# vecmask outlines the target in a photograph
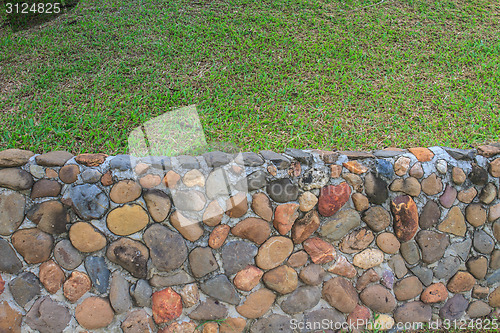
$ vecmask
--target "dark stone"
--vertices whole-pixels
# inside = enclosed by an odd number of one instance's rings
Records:
[[[224,152],[218,151],[214,151],[203,154],[203,156],[206,162],[209,167],[219,167],[228,164],[231,160],[231,156],[228,154]]]
[[[112,243],[108,247],[106,254],[109,260],[121,266],[132,274],[131,275],[137,278],[145,278],[147,275],[147,264],[149,257],[149,252],[147,247],[143,243],[127,238],[123,237]]]
[[[188,254],[186,243],[184,239],[180,234],[169,229],[159,224],[154,224],[147,229],[143,236],[144,241],[149,249],[153,265],[160,271],[170,271],[176,269],[182,265],[187,258]]]
[[[109,208],[109,199],[104,192],[95,185],[91,184],[84,184],[72,187],[69,192],[69,198],[75,211],[81,219],[86,220],[99,219],[105,215]]]
[[[44,296],[36,301],[26,315],[26,324],[33,329],[41,333],[61,333],[68,325],[72,317],[68,309],[63,305],[58,303],[47,296]]]
[[[211,298],[207,298],[206,302],[202,302],[188,315],[190,319],[201,321],[222,319],[228,316],[228,311],[225,305],[221,304],[218,300]]]
[[[387,179],[391,179],[394,175],[394,169],[392,163],[386,160],[382,159],[377,159],[376,162],[376,166],[378,174],[387,178]]]
[[[132,168],[131,163],[131,159],[129,155],[118,155],[111,159],[109,163],[109,167],[112,169],[117,169],[121,171],[131,170]]]
[[[474,150],[470,149],[471,150],[459,149],[455,148],[443,147],[444,150],[451,156],[455,159],[458,160],[472,160],[475,158],[475,154]]]
[[[472,163],[472,170],[469,174],[468,177],[474,185],[483,186],[488,182],[488,174],[487,170],[479,166],[475,163]]]
[[[236,183],[235,188],[240,191],[251,191],[262,188],[268,184],[265,172],[261,170],[258,170],[250,174],[245,178],[242,179]]]
[[[312,154],[303,151],[303,150],[291,148],[286,148],[285,153],[300,162],[305,164],[310,165],[314,162]]]
[[[364,181],[365,188],[365,192],[368,198],[371,203],[379,205],[383,203],[387,200],[388,196],[388,190],[386,181],[370,172],[365,177],[365,183]]]
[[[85,259],[84,266],[91,280],[93,285],[98,292],[102,294],[106,294],[109,284],[110,272],[105,261],[103,257],[98,257],[90,256]]]
[[[220,274],[200,284],[200,288],[205,294],[221,301],[226,302],[230,304],[239,305],[240,299],[236,290],[229,280],[225,275]]]
[[[226,275],[229,276],[234,274],[250,265],[254,264],[254,257],[257,255],[258,249],[255,245],[244,241],[231,241],[226,244],[222,249],[222,255],[223,267]]]
[[[445,253],[446,249],[450,243],[448,234],[440,233],[433,231],[426,230],[422,230],[417,233],[416,240],[421,250],[422,256],[423,261],[428,264],[433,263],[441,259]]]
[[[6,273],[12,274],[16,274],[22,269],[23,265],[17,256],[14,250],[7,240],[0,238],[0,271]]]
[[[265,318],[261,318],[256,321],[252,326],[249,333],[291,333],[293,332],[290,325],[291,318],[283,315],[277,314],[272,314]]]
[[[466,239],[462,242],[454,243],[449,247],[450,253],[450,254],[455,255],[459,257],[464,261],[468,258],[470,250],[472,245],[472,238],[466,235]]]
[[[461,294],[456,294],[448,300],[440,310],[439,315],[443,320],[447,319],[452,320],[460,319],[463,315],[467,308],[469,303],[465,297]]]
[[[421,213],[419,219],[420,228],[425,229],[431,228],[432,227],[438,223],[441,215],[441,212],[438,205],[435,201],[430,200],[429,199],[423,208]]]
[[[432,283],[433,276],[433,272],[431,269],[421,266],[417,265],[416,267],[410,268],[410,270],[413,274],[419,278],[423,285],[428,286]]]
[[[293,184],[288,178],[281,178],[283,179],[278,179],[271,182],[267,187],[267,192],[271,198],[275,201],[280,203],[284,203],[289,201],[293,201],[297,200],[298,194],[298,186]]]
[[[495,240],[483,230],[477,230],[474,232],[473,241],[473,245],[475,249],[479,252],[484,254],[488,254],[492,252],[495,246]]]
[[[60,194],[62,186],[58,182],[54,180],[44,179],[40,179],[34,183],[31,193],[31,198],[33,199],[45,197],[56,197]]]
[[[29,272],[24,272],[19,275],[10,281],[8,285],[13,298],[21,307],[23,307],[34,298],[40,294],[41,290],[41,285],[39,279],[33,273]]]
[[[198,278],[202,277],[218,269],[219,267],[210,247],[197,247],[190,252],[189,257],[189,262],[192,274]]]
[[[53,234],[59,234],[63,233],[67,231],[66,226],[70,221],[70,217],[66,209],[60,201],[50,200],[34,206],[27,214],[27,218],[34,222],[38,227],[42,231]]]
[[[290,165],[291,164],[289,159],[282,155],[272,151],[266,150],[264,151],[260,151],[260,153],[265,160],[269,160],[270,161],[279,169],[287,169]]]
[[[242,162],[245,166],[254,167],[262,165],[264,161],[258,154],[251,152],[243,152],[240,156],[239,154],[237,159],[242,159],[242,161],[238,160],[238,162]]]
[[[316,188],[320,188],[326,185],[330,179],[330,174],[327,169],[321,168],[311,168],[305,172],[302,177],[300,177],[298,184],[304,190],[310,190]]]
[[[301,286],[285,298],[285,300],[281,303],[281,307],[284,312],[288,314],[292,314],[301,313],[316,306],[321,298],[321,289],[317,287],[313,286]]]
[[[198,160],[195,157],[186,155],[176,156],[178,162],[182,168],[187,169],[199,169],[200,167]]]

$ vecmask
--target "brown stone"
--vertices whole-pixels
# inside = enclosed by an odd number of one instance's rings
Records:
[[[404,301],[409,300],[416,297],[420,295],[423,289],[423,286],[417,276],[411,276],[396,282],[394,286],[394,293],[398,301]]]
[[[149,222],[149,217],[147,213],[143,207],[137,204],[127,204],[120,207],[115,208],[108,213],[106,221],[107,221],[107,226],[110,231],[116,235],[123,236],[130,235],[139,231],[146,227]]]
[[[396,299],[389,290],[378,284],[376,284],[367,287],[361,292],[359,296],[361,300],[367,307],[376,312],[383,313],[389,313],[393,311],[396,307]]]
[[[200,333],[200,330],[197,329],[198,325],[191,321],[187,322],[180,322],[182,323],[175,322],[159,330],[158,333]]]
[[[121,266],[131,273],[131,275],[137,278],[145,278],[147,274],[147,262],[149,258],[149,249],[141,242],[123,237],[115,241],[108,246],[106,253],[107,258],[112,262]]]
[[[246,320],[242,318],[227,318],[222,322],[220,324],[219,329],[219,333],[241,333],[244,331],[246,324]]]
[[[481,204],[471,204],[466,207],[465,214],[467,221],[468,222],[475,227],[478,227],[482,225],[486,222],[487,217],[487,213],[486,209],[483,208]]]
[[[353,286],[351,282],[342,277],[337,276],[327,281],[323,285],[322,296],[331,306],[344,313],[349,313],[353,311],[357,305],[359,300],[358,294]]]
[[[34,183],[31,193],[31,198],[33,199],[45,197],[56,197],[60,194],[62,186],[57,182],[58,181],[45,179],[40,179]]]
[[[75,313],[75,317],[77,321],[80,325],[86,329],[92,330],[106,327],[112,322],[114,317],[114,313],[110,305],[108,300],[98,297],[88,297],[80,304],[76,308]]]
[[[196,186],[203,187],[205,184],[205,178],[203,174],[198,170],[196,169],[192,169],[185,174],[183,178],[183,183],[188,187],[192,187]]]
[[[384,258],[383,252],[377,249],[372,249],[368,248],[370,249],[366,249],[360,253],[356,254],[353,259],[353,263],[354,265],[363,269],[368,269],[379,265],[383,262]]]
[[[53,200],[49,200],[44,202],[38,205],[33,208],[35,209],[28,212],[27,217],[37,225],[38,229],[51,234],[59,234],[63,233],[67,231],[66,226],[70,221],[70,217],[66,209],[61,202]]]
[[[500,307],[500,287],[499,285],[489,296],[489,305],[492,307]]]
[[[392,200],[391,205],[391,210],[393,214],[394,218],[394,232],[396,236],[400,242],[406,242],[412,239],[416,233],[419,225],[418,220],[418,212],[416,204],[410,196],[399,196]]]
[[[308,258],[308,254],[304,251],[303,250],[296,252],[291,255],[287,262],[289,266],[294,267],[299,267],[304,266],[307,262]]]
[[[101,165],[104,162],[108,155],[102,153],[90,154],[86,154],[81,154],[75,157],[75,161],[80,164],[84,165],[88,167],[93,167]]]
[[[299,209],[303,212],[307,212],[314,208],[318,201],[318,198],[312,193],[308,191],[300,195],[298,201],[299,199]]]
[[[194,221],[184,216],[178,211],[174,211],[170,217],[170,222],[174,228],[178,230],[181,235],[189,241],[194,242],[200,238],[203,235],[204,231],[199,222]]]
[[[100,180],[102,185],[105,186],[109,186],[113,184],[114,183],[112,175],[111,170],[108,170],[107,172],[102,175]]]
[[[235,308],[237,312],[244,317],[251,319],[262,317],[270,308],[274,302],[276,298],[275,294],[271,291],[267,289],[263,288],[254,292],[247,296],[245,301],[240,305]]]
[[[166,184],[164,185],[170,189],[176,189],[181,178],[179,174],[172,170],[169,171],[168,171],[163,179],[163,183]]]
[[[342,176],[342,178],[346,180],[349,185],[356,191],[359,192],[363,192],[363,179],[359,176],[355,174],[351,173],[343,173]]]
[[[336,186],[332,185],[328,185],[322,188],[321,189],[319,198],[318,203],[318,210],[321,215],[328,217],[333,215],[342,208],[349,198],[351,193],[351,188],[344,182]]]
[[[435,195],[441,192],[443,188],[442,182],[440,178],[434,173],[433,172],[430,176],[422,180],[421,184],[422,188],[422,191],[428,195]]]
[[[410,176],[414,177],[419,179],[423,177],[424,174],[421,162],[416,162],[411,168],[409,172]]]
[[[380,280],[380,276],[376,273],[374,269],[367,269],[358,279],[356,285],[356,290],[361,291],[367,287],[370,283],[377,282]]]
[[[215,322],[208,322],[204,324],[203,325],[202,333],[218,333],[218,324]]]
[[[275,236],[268,239],[259,249],[257,256],[255,257],[255,261],[258,267],[262,269],[270,269],[274,268],[278,266],[292,253],[293,249],[293,242],[289,238],[281,236]]]
[[[312,261],[316,264],[322,264],[327,263],[333,261],[336,257],[336,252],[332,244],[324,241],[318,237],[312,237],[303,242],[304,249],[310,256]]]
[[[49,178],[53,179],[58,177],[58,174],[56,170],[55,172],[55,170],[51,168],[47,168],[46,171],[46,177]]]
[[[238,237],[250,240],[260,245],[266,241],[269,237],[271,233],[269,223],[262,219],[253,217],[249,217],[236,224],[231,230],[231,233]]]
[[[89,223],[85,222],[77,222],[71,226],[69,233],[69,237],[72,244],[75,248],[82,252],[94,252],[100,250],[106,246],[106,237],[94,228],[94,226]]]
[[[136,182],[132,180],[122,180],[117,183],[111,188],[110,195],[111,200],[117,203],[126,203],[135,200],[140,197],[142,193],[142,189],[140,185]]]
[[[233,218],[237,218],[241,217],[246,214],[246,213],[248,209],[248,203],[247,198],[245,193],[241,192],[240,192],[235,195],[231,197],[226,200],[226,206],[227,208],[226,213],[229,217]]]
[[[233,283],[235,286],[237,288],[244,291],[249,291],[253,289],[259,282],[264,273],[262,270],[255,266],[251,265],[242,270],[237,273],[234,278]]]
[[[21,326],[23,317],[21,313],[11,308],[5,300],[0,303],[0,332],[4,333],[21,333]]]
[[[208,244],[211,248],[216,249],[220,248],[224,243],[229,233],[231,228],[227,225],[219,225],[214,228],[210,234],[208,242]]]
[[[311,236],[320,226],[320,222],[319,215],[316,210],[311,210],[302,218],[298,220],[293,224],[292,231],[291,235],[294,243],[299,244]]]
[[[438,230],[444,232],[453,234],[459,236],[464,237],[467,230],[464,217],[459,207],[455,206],[450,209],[447,216],[443,222],[438,226]]]
[[[349,278],[354,278],[357,274],[357,272],[354,266],[343,256],[338,256],[337,260],[336,261],[332,266],[328,268],[328,272],[334,273],[334,274],[342,276]]]
[[[159,175],[151,174],[147,174],[139,179],[139,182],[142,187],[147,189],[156,187],[156,186],[160,185],[162,179],[161,178]]]
[[[287,234],[291,229],[296,219],[298,218],[299,214],[298,212],[299,204],[293,203],[283,204],[277,206],[275,211],[273,224],[276,230],[282,235]]]
[[[390,186],[390,190],[394,192],[402,192],[409,195],[414,196],[414,197],[419,195],[421,191],[421,187],[419,182],[416,178],[412,177],[409,177],[404,179],[400,178],[395,179],[391,185]]]
[[[216,200],[214,200],[209,203],[203,215],[203,223],[211,227],[215,226],[221,223],[224,212],[224,211]]]
[[[422,293],[420,298],[423,303],[429,304],[441,302],[446,300],[448,296],[448,291],[443,283],[439,282],[440,283],[435,283],[425,288],[425,289]]]
[[[124,333],[140,333],[155,332],[155,326],[154,322],[144,309],[137,309],[139,310],[134,310],[130,312],[122,323],[121,327]]]
[[[469,258],[466,264],[468,270],[475,278],[481,280],[482,278],[483,280],[486,275],[488,267],[488,261],[486,257],[482,256],[479,256],[475,257]]]
[[[344,237],[339,245],[340,252],[349,253],[356,253],[361,251],[367,248],[371,243],[374,239],[373,232],[366,228],[362,228],[352,232]]]
[[[146,191],[143,195],[148,211],[152,218],[156,222],[163,222],[167,217],[170,211],[172,204],[170,199],[167,194],[163,191],[156,189]]]
[[[332,164],[328,167],[330,167],[330,177],[333,178],[339,178],[342,172],[342,166],[334,164]]]
[[[369,323],[371,317],[371,313],[369,309],[366,307],[359,305],[357,305],[354,310],[350,313],[349,314],[347,318],[347,322],[350,326],[348,327],[353,327],[358,329],[361,328],[365,328],[366,324]]]
[[[398,252],[400,247],[400,243],[394,235],[394,234],[387,232],[378,235],[377,238],[376,242],[378,247],[384,252],[390,254],[394,254]]]
[[[444,254],[446,249],[450,243],[448,235],[428,230],[421,230],[417,235],[416,240],[421,250],[422,256],[422,260],[426,263],[430,264],[435,262],[441,259]]]
[[[354,204],[355,209],[360,212],[365,210],[369,208],[370,207],[368,199],[366,196],[360,193],[355,193],[352,195],[352,199]]]
[[[489,293],[489,289],[488,287],[484,287],[476,284],[473,288],[472,293],[472,297],[479,299],[485,299],[488,297]]]
[[[164,323],[177,318],[182,314],[183,307],[182,304],[181,296],[177,293],[171,288],[167,288],[153,293],[152,300],[152,308],[154,321],[158,324]]]
[[[404,176],[408,171],[411,160],[410,158],[406,157],[402,156],[404,157],[400,157],[395,161],[394,166],[395,174],[398,176]]]
[[[391,221],[390,214],[381,206],[374,206],[369,209],[363,214],[362,219],[373,231],[378,232],[383,230],[389,226]]]
[[[477,148],[477,153],[482,156],[487,157],[491,157],[495,155],[500,154],[500,147],[493,145],[482,145]]]
[[[500,218],[500,203],[498,203],[489,207],[488,221],[491,222],[492,222]]]
[[[7,149],[0,152],[0,168],[21,166],[27,163],[28,161],[34,154],[33,152],[27,150],[17,149]]]
[[[434,156],[434,153],[427,148],[423,147],[416,147],[412,148],[407,149],[416,157],[418,161],[422,162],[426,162],[431,161]]]
[[[492,308],[486,303],[482,301],[475,301],[470,304],[468,308],[467,313],[468,314],[470,318],[482,318],[488,316],[492,310]]]
[[[268,172],[273,176],[276,176],[277,174],[277,170],[276,166],[272,165],[269,165],[267,168]]]
[[[323,279],[325,276],[325,271],[321,265],[314,264],[310,264],[303,268],[300,272],[299,277],[305,284],[312,285],[318,285],[322,283]]]
[[[466,180],[466,176],[463,170],[464,169],[462,169],[458,167],[453,167],[452,172],[452,179],[454,183],[458,185],[462,185],[465,181]]]
[[[458,200],[467,204],[472,202],[473,200],[477,195],[477,190],[473,187],[471,187],[471,188],[463,190],[460,191],[457,196]]]
[[[196,247],[190,252],[189,257],[189,263],[192,273],[196,278],[200,278],[218,269],[219,267],[217,262],[214,256],[211,248],[207,247]]]
[[[24,259],[29,264],[34,264],[41,263],[48,260],[50,258],[53,246],[53,237],[37,228],[30,228],[18,230],[12,235],[11,240],[12,244],[17,251]]]
[[[40,265],[39,270],[39,278],[44,287],[49,293],[53,294],[57,292],[62,286],[65,280],[65,276],[64,272],[59,265],[56,264],[52,259]]]
[[[357,161],[349,161],[344,163],[343,162],[343,166],[349,170],[351,172],[357,174],[362,174],[368,171],[368,167],[367,167],[364,165],[363,165]]]
[[[500,177],[500,157],[498,158],[497,158],[491,162],[490,162],[488,170],[492,177]]]
[[[77,179],[78,175],[80,172],[78,165],[67,165],[62,167],[59,171],[59,176],[60,180],[67,184],[69,184],[74,183]]]
[[[270,289],[275,291],[281,294],[287,294],[293,291],[297,288],[298,284],[298,277],[296,271],[292,268],[286,265],[282,265],[267,272],[263,276],[263,281],[266,286]]]
[[[91,281],[87,274],[77,271],[73,271],[66,281],[64,282],[63,286],[64,296],[72,303],[77,302],[86,292],[90,291],[91,287]]]
[[[450,279],[447,285],[448,290],[453,293],[458,293],[470,291],[472,289],[476,282],[475,278],[470,273],[462,271],[459,271]]]
[[[269,198],[266,194],[262,192],[258,192],[253,195],[252,200],[251,207],[254,212],[259,216],[265,220],[269,222],[272,220],[273,214],[273,208],[271,202]]]
[[[457,196],[457,190],[453,187],[448,184],[445,189],[445,190],[441,196],[440,196],[439,200],[442,206],[446,208],[450,208],[453,204]]]
[[[479,200],[483,203],[488,205],[489,204],[497,197],[497,191],[496,187],[494,183],[488,183],[482,190],[479,196]]]

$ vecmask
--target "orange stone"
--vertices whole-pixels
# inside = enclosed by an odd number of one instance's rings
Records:
[[[253,289],[260,281],[264,273],[262,270],[255,266],[249,265],[244,269],[238,272],[234,278],[233,283],[235,286],[237,288],[244,291],[249,291]]]
[[[219,225],[214,228],[211,233],[209,237],[208,244],[211,248],[216,249],[220,248],[224,243],[230,231],[230,227],[229,226],[224,224],[225,225]]]
[[[412,239],[418,230],[419,223],[418,222],[418,212],[416,204],[410,196],[405,195],[396,197],[391,203],[391,210],[393,214],[394,218],[394,232],[396,236],[400,242],[406,242]]]
[[[240,305],[236,307],[236,311],[241,315],[247,318],[253,319],[258,318],[264,315],[270,308],[276,299],[276,295],[271,291],[265,288],[263,288],[254,292],[247,296],[245,301]]]
[[[50,260],[40,265],[39,270],[39,278],[41,282],[47,291],[52,294],[56,293],[62,286],[65,279],[65,275],[63,270],[52,260]]]
[[[466,292],[471,290],[475,284],[476,280],[469,272],[462,271],[458,271],[449,281],[447,287],[449,291],[453,293],[457,293]]]
[[[269,237],[271,233],[271,229],[268,222],[262,219],[253,217],[249,217],[236,224],[231,230],[232,234],[238,237],[250,240],[260,245],[266,241]]]
[[[219,332],[222,333],[241,333],[244,331],[246,324],[246,320],[243,318],[226,318],[225,320],[220,323]]]
[[[80,299],[85,293],[91,289],[91,281],[87,274],[77,271],[73,271],[70,276],[66,281],[63,286],[64,296],[72,303],[74,303]]]
[[[312,237],[303,242],[304,249],[309,255],[314,263],[318,264],[322,264],[330,262],[334,260],[336,256],[336,252],[332,244],[328,243],[317,237]]]
[[[297,218],[298,218],[299,214],[298,212],[299,204],[293,203],[286,204],[282,204],[277,206],[275,212],[273,224],[275,228],[281,235],[285,235],[291,230],[294,223]]]
[[[58,174],[54,169],[48,168],[46,170],[46,177],[49,178],[57,178],[58,176]]]
[[[351,172],[357,174],[362,174],[368,171],[368,168],[357,161],[350,161],[343,163],[343,166],[349,170]]]
[[[318,201],[318,210],[321,215],[328,217],[333,215],[342,208],[349,199],[351,192],[349,185],[345,182],[344,182],[336,186],[332,185],[328,185],[321,188],[320,195]]]
[[[21,326],[23,317],[22,314],[14,309],[13,310],[5,300],[0,303],[0,333],[21,333]]]
[[[226,200],[226,208],[227,206],[226,215],[227,215],[232,218],[238,218],[243,216],[247,212],[248,208],[248,203],[247,198],[245,193],[241,192],[240,192],[235,195],[231,197]]]
[[[171,170],[169,171],[168,171],[163,179],[165,186],[171,189],[175,189],[177,187],[181,177],[180,176],[180,175],[175,172]]]
[[[305,251],[301,250],[300,251],[293,253],[290,257],[287,262],[289,266],[294,267],[299,267],[304,266],[307,262],[308,258],[308,254]]]
[[[90,167],[98,166],[104,162],[108,155],[102,153],[92,154],[84,153],[86,154],[81,154],[75,157],[75,161],[80,164],[83,165]]]
[[[182,314],[183,307],[182,306],[182,300],[180,295],[176,293],[171,287],[153,293],[152,298],[152,308],[154,321],[158,324],[164,323],[177,318]]]
[[[140,178],[139,182],[142,187],[145,188],[152,188],[158,186],[161,182],[161,177],[158,175],[148,174],[141,178]]]
[[[435,283],[427,287],[422,293],[420,297],[421,301],[427,304],[436,303],[441,302],[447,299],[448,295],[448,291],[446,287],[443,283],[439,282],[440,283]]]
[[[427,148],[421,147],[415,147],[413,148],[409,148],[408,150],[416,157],[418,161],[423,162],[431,161],[434,156],[434,153]]]

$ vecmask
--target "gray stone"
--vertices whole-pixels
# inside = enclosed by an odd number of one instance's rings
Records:
[[[286,298],[281,304],[281,308],[285,313],[292,314],[301,313],[316,306],[321,298],[321,289],[317,287],[313,286],[301,286],[289,295]]]
[[[377,159],[376,162],[377,173],[385,177],[390,180],[394,175],[394,169],[392,163],[386,160],[382,159]]]
[[[438,279],[443,279],[447,280],[453,276],[458,270],[460,266],[461,263],[459,258],[455,256],[447,256],[440,260],[437,266],[433,268],[434,274],[434,276]]]
[[[109,165],[111,169],[116,169],[121,171],[132,170],[131,161],[131,159],[129,155],[118,155],[116,156],[110,160]]]
[[[394,312],[394,316],[395,322],[404,323],[423,322],[427,322],[431,321],[432,317],[432,310],[431,306],[419,301],[414,301],[403,304],[397,308]]]
[[[475,154],[474,150],[470,149],[469,150],[453,148],[445,147],[442,148],[451,156],[455,159],[458,160],[472,160],[475,158]]]
[[[47,153],[39,155],[35,157],[35,160],[38,165],[50,167],[57,166],[62,166],[69,160],[74,157],[74,155],[66,151],[52,151]]]
[[[69,198],[75,211],[81,219],[85,220],[100,219],[109,210],[109,199],[104,192],[95,185],[87,184],[73,186],[69,192]]]
[[[222,166],[227,164],[231,161],[232,157],[228,154],[224,152],[218,151],[214,151],[203,154],[203,156],[208,166],[213,168]]]
[[[153,266],[160,271],[171,271],[180,267],[187,258],[188,255],[186,243],[183,237],[178,233],[170,230],[164,226],[158,224],[154,224],[147,229],[143,236],[143,239],[150,251]]]
[[[475,301],[469,305],[467,312],[470,318],[480,318],[485,317],[491,313],[492,309],[488,304],[482,301]]]
[[[189,255],[189,262],[191,271],[195,277],[200,278],[218,269],[219,267],[210,247],[198,247],[193,249]]]
[[[371,172],[365,176],[365,183],[364,181],[365,188],[365,192],[368,198],[371,203],[379,205],[383,203],[387,200],[388,196],[388,190],[386,181]]]
[[[456,256],[460,257],[463,261],[467,260],[470,250],[472,246],[472,238],[466,235],[466,239],[463,241],[451,244],[448,249],[450,255]]]
[[[110,272],[105,261],[103,257],[97,256],[89,256],[85,259],[85,263],[84,265],[87,272],[92,282],[92,284],[95,288],[100,294],[106,294],[109,284]]]
[[[196,190],[191,189],[187,190],[175,191],[173,197],[174,205],[177,210],[184,211],[201,211],[204,207],[206,203],[206,200],[203,193]]]
[[[390,158],[398,156],[403,154],[408,151],[404,150],[402,151],[396,150],[388,150],[384,149],[382,150],[377,150],[373,152],[373,155],[379,158]]]
[[[222,168],[218,168],[211,172],[207,178],[205,185],[206,194],[209,199],[214,199],[218,197],[228,197],[230,192],[229,179]]]
[[[497,191],[496,186],[492,183],[488,183],[482,190],[479,196],[479,200],[483,203],[486,204],[490,204],[495,199],[497,195]]]
[[[310,326],[312,322],[313,323],[324,323],[323,320],[327,320],[330,327],[340,327],[340,325],[346,321],[342,313],[333,308],[322,308],[305,313],[303,320],[304,324],[309,323]],[[300,330],[301,333],[310,332],[315,332],[305,328]],[[323,332],[322,330],[318,332]]]
[[[410,241],[402,243],[401,242],[400,248],[400,252],[405,261],[410,265],[413,265],[417,263],[420,259],[420,252],[416,242],[414,240],[410,240]]]
[[[410,268],[410,270],[413,274],[419,278],[423,285],[428,286],[433,283],[432,282],[433,276],[433,271],[429,268],[417,265],[416,267]]]
[[[54,257],[60,266],[67,270],[72,270],[79,266],[83,262],[83,257],[79,251],[73,247],[71,243],[68,239],[64,239],[57,243],[54,248]]]
[[[164,275],[163,274],[159,275],[155,275],[149,280],[150,284],[154,287],[168,287],[187,284],[195,281],[195,279],[184,270],[180,270],[170,274]]]
[[[422,229],[426,229],[431,228],[436,225],[439,221],[441,213],[441,212],[437,203],[429,199],[423,208],[421,213],[419,217],[419,225]]]
[[[16,255],[15,251],[9,243],[9,242],[0,237],[0,272],[3,272],[13,274],[17,274],[22,268],[23,264]]]
[[[284,203],[289,201],[293,201],[297,200],[298,194],[298,186],[293,184],[288,178],[281,178],[283,179],[278,179],[271,182],[267,187],[267,192],[271,198],[275,201],[280,203]]]
[[[463,315],[469,304],[466,298],[461,294],[455,294],[453,297],[449,298],[442,308],[440,309],[439,314],[442,319],[446,319],[453,320],[460,319]]]
[[[309,153],[299,149],[291,148],[287,148],[286,150],[285,148],[285,153],[300,162],[305,164],[310,165],[312,164],[314,160],[312,154]]]
[[[380,281],[382,285],[389,289],[392,289],[395,281],[395,277],[394,273],[390,270],[384,270]],[[404,275],[405,274],[401,275],[404,276]],[[393,269],[395,268],[390,268]]]
[[[115,271],[112,275],[110,286],[109,298],[111,305],[115,312],[115,313],[120,314],[125,312],[132,308],[132,302],[129,291],[129,285],[128,283],[120,272],[121,271]]]
[[[254,167],[262,165],[264,161],[258,154],[251,152],[244,152],[237,156],[237,162],[246,166]]]
[[[500,269],[495,270],[490,276],[488,276],[486,280],[487,284],[491,286],[492,285],[496,284],[496,283],[500,282]]]
[[[153,290],[147,281],[143,279],[141,279],[137,281],[135,285],[131,286],[131,288],[130,293],[134,300],[136,305],[139,307],[151,307],[151,299],[153,292]]]
[[[273,163],[278,169],[285,169],[289,167],[291,163],[289,159],[282,155],[272,151],[266,150],[264,151],[260,151],[260,153],[264,159],[269,161]]]
[[[42,178],[46,176],[45,168],[39,165],[32,164],[29,168],[29,171],[33,177],[38,178]]]
[[[267,185],[268,183],[267,181],[265,172],[261,170],[258,170],[250,174],[245,178],[242,179],[236,183],[235,188],[240,191],[251,191],[259,189]]]
[[[47,296],[45,296],[38,299],[33,305],[26,315],[26,324],[31,328],[41,333],[60,333],[64,331],[68,325],[72,317],[68,309],[63,305],[58,303]]]
[[[227,307],[222,304],[217,300],[212,298],[207,298],[206,302],[202,302],[188,315],[191,319],[200,321],[211,320],[223,319],[223,318],[227,317],[228,313]]]
[[[199,169],[200,167],[198,160],[195,157],[186,155],[176,156],[177,161],[182,168],[187,169]]]
[[[33,185],[33,177],[27,172],[23,170],[15,168],[6,168],[0,170],[0,187],[8,188],[14,190],[25,190],[30,189]]]
[[[265,318],[261,318],[256,321],[252,326],[249,333],[291,333],[293,332],[290,325],[291,318],[283,315],[277,314],[273,314]]]
[[[406,267],[405,263],[401,255],[395,255],[390,258],[388,262],[389,266],[392,270],[398,279],[402,278],[408,271]]]
[[[422,260],[426,263],[430,264],[435,262],[441,259],[445,253],[446,249],[450,243],[448,234],[446,234],[428,230],[422,230],[417,233],[415,238],[421,250],[422,256]]]
[[[17,192],[12,191],[8,190],[0,194],[0,235],[6,236],[12,234],[21,224],[23,222],[25,209],[26,201],[23,195]]]
[[[488,254],[492,252],[494,248],[495,244],[495,243],[494,239],[483,230],[477,230],[474,232],[473,241],[473,245],[475,249],[479,252],[484,254]]]
[[[22,307],[23,307],[29,302],[37,296],[40,295],[41,289],[41,285],[39,280],[36,275],[30,272],[23,272],[8,283],[10,291],[14,300]]]
[[[300,178],[298,183],[301,189],[305,191],[311,190],[317,188],[321,188],[327,184],[330,178],[329,171],[325,168],[312,168],[303,173],[305,174]]]
[[[258,248],[254,245],[250,243],[243,241],[233,241],[226,243],[222,249],[222,255],[223,267],[226,275],[230,276],[238,272],[243,269],[249,265],[254,264],[254,259],[258,252]]]
[[[350,209],[345,209],[338,212],[331,218],[323,224],[319,233],[321,236],[326,237],[331,240],[340,240],[344,236],[351,230],[355,228],[360,225],[361,219],[359,214],[356,210]]]
[[[88,183],[94,183],[98,182],[101,178],[102,174],[97,170],[96,169],[86,168],[81,174],[81,178],[83,182]]]
[[[229,280],[225,275],[220,274],[200,284],[200,288],[205,294],[221,301],[231,304],[238,305],[240,301],[240,298],[236,290]]]

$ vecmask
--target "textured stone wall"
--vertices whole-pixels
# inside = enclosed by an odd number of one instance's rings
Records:
[[[469,151],[441,147],[379,150],[371,153],[287,150],[282,154],[266,151],[233,155],[213,151],[202,156],[154,157],[137,158],[124,155],[85,154],[77,156],[64,152],[52,152],[40,155],[13,149],[0,152],[0,332],[195,332],[308,332],[307,325],[327,319],[334,323],[352,323],[359,319],[391,326],[396,322],[442,322],[447,319],[496,318],[500,304],[500,193],[500,144]]]

